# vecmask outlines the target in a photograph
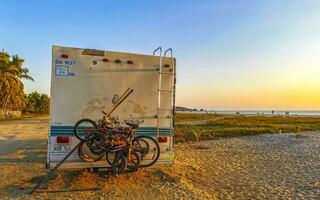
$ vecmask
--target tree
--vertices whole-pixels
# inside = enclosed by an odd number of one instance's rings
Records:
[[[12,56],[11,55],[12,59],[10,61],[10,55],[3,51],[0,54],[0,108],[4,110],[10,110],[8,109],[17,110],[21,109],[25,106],[26,100],[24,93],[24,87],[22,81],[24,79],[34,81],[32,77],[28,75],[29,71],[28,69],[22,66],[24,61],[24,60],[18,57],[18,55]]]
[[[50,99],[48,95],[46,94],[41,94],[40,98],[41,102],[39,109],[40,112],[44,114],[48,114],[50,109],[49,110],[50,106]]]
[[[33,92],[28,95],[27,96],[26,106],[23,112],[32,113],[48,114],[49,112],[50,99],[48,95],[46,94],[41,94],[35,91],[36,92]]]

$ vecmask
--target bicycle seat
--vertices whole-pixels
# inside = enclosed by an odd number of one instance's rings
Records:
[[[141,120],[126,120],[122,122],[129,126],[133,129],[135,129],[139,127],[139,125],[143,123],[145,121]]]

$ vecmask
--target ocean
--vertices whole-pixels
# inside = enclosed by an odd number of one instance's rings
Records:
[[[274,112],[271,111],[273,110],[210,110],[206,111],[179,111],[179,113],[191,113],[200,114],[204,113],[221,114],[233,114],[252,115],[290,115],[309,116],[320,116],[320,110],[315,111],[305,110],[307,111],[299,110],[300,111],[294,110],[286,110],[288,111],[282,110],[274,110]]]

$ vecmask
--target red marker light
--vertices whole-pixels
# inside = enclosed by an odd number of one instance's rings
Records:
[[[168,139],[166,138],[168,137],[158,137],[158,142],[161,143],[166,143]]]
[[[120,59],[116,59],[115,62],[116,63],[118,64],[122,62],[121,61]]]
[[[129,60],[128,59],[127,64],[133,64],[133,61]]]
[[[70,137],[66,136],[61,136],[57,137],[57,143],[70,143]]]
[[[109,59],[107,58],[103,58],[103,62],[109,62]]]
[[[61,57],[67,59],[69,56],[66,54],[62,54]]]

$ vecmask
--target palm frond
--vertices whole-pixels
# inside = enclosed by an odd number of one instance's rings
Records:
[[[29,80],[34,82],[34,80],[31,76],[27,75],[21,75],[20,77],[23,79]]]

